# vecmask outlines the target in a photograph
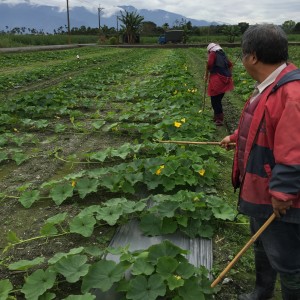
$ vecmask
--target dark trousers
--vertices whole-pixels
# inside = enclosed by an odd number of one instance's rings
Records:
[[[224,98],[225,93],[223,93],[215,96],[211,96],[211,104],[214,111],[214,115],[223,113],[222,102],[223,96]]]
[[[284,222],[275,219],[260,236],[256,241],[254,245],[254,249],[256,253],[264,253],[266,256],[271,266],[280,276],[283,295],[283,299],[300,299],[300,224],[296,224]],[[250,222],[251,231],[253,235],[263,225],[266,220],[258,218],[251,218]],[[291,292],[292,297],[284,297],[285,292],[288,296]]]

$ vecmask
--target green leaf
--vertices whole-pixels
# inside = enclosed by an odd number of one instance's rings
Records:
[[[46,220],[46,223],[56,224],[60,224],[61,223],[66,219],[67,215],[67,213],[60,213],[58,214],[57,214],[51,217]]]
[[[7,153],[2,151],[1,153],[0,151],[0,162],[1,162],[8,159],[8,154]]]
[[[4,146],[8,141],[5,137],[1,136],[0,137],[0,147]],[[1,160],[1,151],[0,153],[0,162]]]
[[[176,273],[180,276],[185,279],[187,279],[194,275],[195,271],[195,266],[187,262],[181,262],[176,270]]]
[[[214,217],[223,220],[229,220],[233,221],[235,217],[236,214],[234,210],[228,205],[225,205],[225,204],[220,207],[212,207],[212,211],[214,215]]]
[[[80,234],[85,237],[89,237],[92,235],[94,228],[95,223],[96,225],[96,221],[94,217],[92,216],[86,216],[82,217],[76,216],[77,217],[73,218],[69,225],[70,225],[70,232],[72,233],[76,233]]]
[[[83,170],[81,171],[80,171],[76,173],[72,173],[67,175],[63,177],[66,180],[74,180],[78,178],[80,178],[84,176],[86,172],[87,171]]]
[[[187,251],[182,249],[175,245],[170,242],[171,241],[166,240],[162,242],[162,243],[151,246],[148,250],[149,251],[148,260],[155,263],[160,257],[168,256],[176,258],[175,257],[178,255],[183,254],[187,254]]]
[[[48,260],[48,264],[54,264],[60,260],[61,258],[66,257],[71,255],[75,255],[81,253],[84,249],[84,247],[77,247],[79,248],[74,248],[69,251],[68,253],[64,253],[60,252],[55,254],[52,258]]]
[[[101,151],[91,154],[90,157],[91,160],[95,160],[97,161],[104,162],[106,158],[110,155],[110,150],[111,152],[110,148],[106,149],[105,151]]]
[[[145,235],[153,236],[161,234],[162,220],[153,214],[147,214],[141,217],[140,226],[141,229]]]
[[[74,189],[71,184],[61,184],[55,186],[51,189],[50,194],[51,197],[57,206],[61,204],[68,198],[73,196],[73,191]]]
[[[111,226],[115,225],[123,213],[123,209],[119,206],[107,206],[109,207],[104,207],[100,208],[96,216],[97,220],[103,220],[105,221]]]
[[[97,179],[91,179],[86,178],[78,180],[76,187],[79,193],[79,195],[81,199],[85,198],[86,195],[92,192],[97,192],[97,187],[99,183]]]
[[[170,191],[174,189],[176,185],[176,183],[173,178],[164,177],[161,183],[164,187],[164,191]]]
[[[40,234],[44,236],[48,236],[55,235],[58,233],[57,227],[56,229],[55,224],[49,223],[45,223],[47,224],[44,224],[40,230]]]
[[[58,261],[55,265],[55,269],[56,271],[64,276],[68,282],[72,283],[76,282],[81,278],[79,277],[85,276],[88,272],[89,266],[90,265],[86,264],[87,259],[87,256],[83,255],[72,255],[74,256],[70,256],[64,257]]]
[[[26,118],[28,119],[23,119],[21,120],[22,124],[24,124],[26,126],[32,126],[34,123],[35,122],[31,119]]]
[[[83,295],[70,295],[66,298],[63,299],[65,300],[92,300],[96,299],[96,296],[89,293],[87,293]]]
[[[13,290],[13,286],[9,280],[7,279],[3,279],[5,280],[0,280],[0,300],[4,300],[8,299],[8,297],[9,293]]]
[[[163,296],[164,296],[166,292],[166,287],[164,283],[162,278],[157,274],[154,274],[147,279],[145,276],[140,275],[130,281],[129,288],[127,295],[126,294],[127,299],[138,300],[154,300],[158,298],[156,297]]]
[[[37,190],[33,190],[31,191],[25,191],[21,196],[19,199],[19,202],[26,208],[30,208],[32,204],[40,199],[40,192]]]
[[[82,285],[81,289],[83,293],[87,292],[93,288],[98,288],[105,292],[111,288],[114,283],[119,281],[123,278],[125,270],[123,265],[119,264],[118,265],[113,261],[109,261],[104,260],[97,262],[91,266],[87,275],[83,279]]]
[[[170,257],[160,257],[157,262],[156,272],[159,274],[165,279],[169,277],[173,274],[176,269],[178,265],[178,261],[174,258]]]
[[[119,124],[120,123],[112,123],[112,124],[105,126],[102,130],[105,132],[107,132],[113,129],[113,128],[117,128]]]
[[[179,215],[177,216],[176,217],[177,223],[182,226],[185,227],[187,227],[188,223],[188,217],[184,215]]]
[[[37,299],[40,300],[52,300],[56,298],[56,295],[53,293],[46,293],[42,295]]]
[[[15,232],[11,231],[9,231],[7,235],[7,241],[13,244],[17,243],[21,241],[17,236]]]
[[[111,191],[114,191],[119,184],[121,177],[121,176],[116,174],[114,175],[107,176],[101,179],[101,185],[107,188]]]
[[[173,233],[177,230],[178,226],[178,223],[174,220],[170,218],[164,218],[162,222],[162,226],[161,231],[162,234],[168,234]]]
[[[131,151],[131,147],[129,143],[127,143],[123,145],[118,149],[116,151],[115,149],[111,151],[111,156],[114,157],[119,157],[123,159],[125,159],[127,156]]]
[[[164,175],[168,177],[169,177],[176,173],[176,170],[178,166],[178,162],[177,164],[173,162],[173,164],[171,163],[166,164],[164,170]]]
[[[50,123],[46,120],[37,120],[39,121],[34,121],[34,125],[39,129],[46,128],[48,125]]]
[[[95,246],[88,246],[90,247],[86,247],[84,248],[85,252],[86,253],[94,257],[100,256],[98,257],[100,257],[104,254],[104,250],[101,249]]]
[[[98,121],[96,121],[92,123],[92,126],[96,129],[100,129],[104,124],[105,126],[106,121],[100,120]]]
[[[21,165],[24,161],[28,159],[28,155],[27,155],[23,153],[15,153],[12,155],[12,159],[16,162],[17,165]]]
[[[174,275],[167,278],[168,286],[171,291],[184,285],[184,280],[180,278],[180,276],[179,276]]]
[[[211,225],[207,224],[205,225],[201,225],[199,229],[198,235],[201,237],[206,238],[212,238],[214,233],[214,229]]]
[[[152,265],[143,258],[137,258],[133,265],[131,272],[134,275],[139,275],[143,274],[147,275],[151,275],[154,271],[155,270],[153,265]]]
[[[185,300],[205,300],[205,296],[202,289],[199,285],[196,277],[193,277],[193,278],[186,280],[183,287],[180,287],[178,290],[178,294]]]
[[[60,133],[65,131],[66,130],[66,126],[62,124],[56,124],[54,128],[55,133]]]
[[[91,170],[87,172],[87,175],[91,178],[100,178],[104,176],[102,175],[107,175],[108,172],[109,174],[109,169],[107,168],[97,168],[92,170]],[[82,177],[81,175],[80,177]]]
[[[121,187],[123,192],[126,193],[134,194],[135,192],[135,190],[132,184],[126,181],[125,181],[121,182],[121,183],[119,187]]]
[[[56,273],[52,271],[54,270],[47,269],[46,271],[39,269],[26,278],[25,282],[26,281],[21,290],[21,292],[25,294],[26,298],[27,299],[34,300],[38,300],[38,297],[44,294],[47,290],[52,288],[53,287],[56,280]]]
[[[17,262],[10,264],[8,267],[9,270],[27,270],[44,262],[45,258],[43,257],[39,257],[32,260],[21,260]]]
[[[174,216],[176,210],[179,206],[179,203],[177,203],[173,201],[162,201],[164,202],[160,204],[156,207],[155,207],[160,216],[165,217],[166,217],[170,218]]]
[[[132,185],[134,185],[138,182],[142,182],[143,180],[143,174],[144,173],[141,172],[137,173],[125,174],[125,176],[124,176],[127,181]]]
[[[134,211],[143,211],[144,209],[147,205],[146,201],[147,200],[143,199],[135,203]]]

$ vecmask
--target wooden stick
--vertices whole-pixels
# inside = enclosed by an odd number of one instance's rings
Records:
[[[273,221],[276,217],[275,213],[273,213],[269,218],[262,226],[251,238],[247,243],[234,258],[221,273],[214,281],[211,285],[212,288],[216,286],[223,278],[227,273],[234,265],[244,253],[256,240],[261,234]]]
[[[219,145],[220,147],[221,143],[219,142],[204,142],[188,141],[180,141],[164,140],[157,140],[157,142],[161,143],[165,143],[182,144],[187,144],[204,145]],[[235,145],[235,143],[229,143],[229,145]]]
[[[204,113],[205,107],[206,97],[207,83],[205,80],[204,82],[205,88],[204,86],[203,101],[202,110]]]

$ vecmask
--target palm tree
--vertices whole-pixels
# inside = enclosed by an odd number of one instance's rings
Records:
[[[121,15],[117,18],[124,24],[120,26],[124,31],[126,36],[126,40],[127,40],[129,44],[134,44],[135,42],[141,27],[144,17],[136,13],[138,12],[129,12],[125,10],[125,12],[120,11]]]

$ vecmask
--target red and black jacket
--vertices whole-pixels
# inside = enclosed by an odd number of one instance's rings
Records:
[[[291,208],[280,220],[296,223],[300,223],[300,81],[289,82],[281,87],[275,92],[271,93],[272,89],[280,79],[287,73],[297,68],[293,64],[289,64],[279,75],[273,83],[263,91],[251,119],[245,124],[245,116],[247,119],[248,100],[244,108],[240,121],[238,129],[231,137],[231,141],[236,141],[236,148],[233,166],[232,180],[234,188],[240,188],[239,203],[239,211],[249,216],[267,218],[273,211],[271,200],[272,197],[285,201],[292,200],[293,204]],[[241,138],[242,132],[248,127],[246,139]]]

